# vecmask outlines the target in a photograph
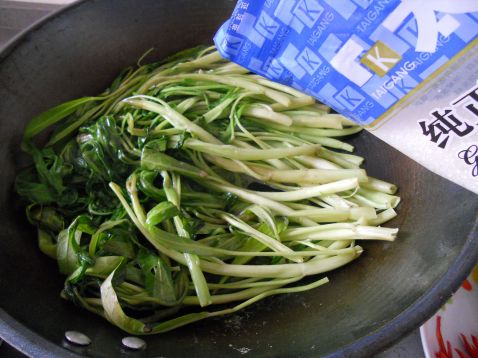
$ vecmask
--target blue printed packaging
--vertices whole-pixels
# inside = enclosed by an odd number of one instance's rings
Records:
[[[309,94],[360,124],[371,124],[414,88],[478,37],[478,0],[456,1],[372,0],[243,0],[238,2],[231,19],[224,24],[215,37],[216,45],[222,56],[268,78],[291,86]]]
[[[218,31],[214,39],[217,47],[222,56],[256,73],[309,94],[357,123],[367,126],[367,130],[434,172],[478,194],[478,0],[239,0],[231,17]]]

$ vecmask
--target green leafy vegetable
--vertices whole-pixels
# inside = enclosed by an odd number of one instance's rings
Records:
[[[271,295],[301,292],[328,283],[327,277],[301,286],[304,276],[319,275],[349,263],[360,256],[363,250],[357,240],[394,240],[398,230],[378,226],[394,217],[399,200],[395,185],[370,177],[360,166],[364,159],[351,153],[353,147],[337,138],[359,132],[361,128],[300,92],[249,73],[244,69],[221,58],[214,48],[197,48],[184,51],[164,61],[125,69],[101,95],[68,101],[35,117],[26,128],[21,147],[31,155],[33,164],[17,175],[15,189],[25,199],[27,219],[38,228],[38,244],[41,251],[58,262],[59,271],[66,276],[62,297],[106,319],[125,331],[134,334],[151,334],[163,332],[210,317],[233,313]],[[49,130],[51,134],[45,146],[37,148],[38,136]],[[212,306],[230,304],[215,311]]]

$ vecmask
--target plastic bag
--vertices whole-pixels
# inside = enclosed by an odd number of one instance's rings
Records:
[[[366,125],[369,131],[431,170],[473,191],[478,194],[478,0],[339,0],[240,0],[230,19],[220,28],[215,37],[215,43],[222,56],[272,80],[288,85],[311,95],[359,124]]]

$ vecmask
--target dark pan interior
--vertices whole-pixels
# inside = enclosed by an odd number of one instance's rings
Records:
[[[358,153],[366,157],[370,174],[398,184],[402,198],[398,218],[389,224],[402,228],[396,243],[365,243],[366,252],[358,261],[329,275],[331,283],[309,292],[270,298],[232,316],[205,321],[158,336],[146,337],[148,350],[132,356],[203,357],[241,356],[245,352],[254,357],[305,357],[331,354],[337,356],[367,356],[389,344],[419,324],[436,310],[459,284],[478,258],[478,238],[476,226],[478,203],[477,196],[431,173],[368,133],[364,132],[352,139]],[[18,147],[25,123],[34,115],[68,99],[97,93],[110,83],[119,70],[133,63],[150,47],[156,48],[148,60],[154,60],[198,44],[209,44],[216,29],[231,13],[235,1],[225,0],[204,1],[169,0],[96,0],[75,5],[34,29],[0,55],[0,216],[2,223],[0,234],[0,334],[27,353],[38,357],[49,350],[52,355],[66,353],[53,347],[61,345],[64,331],[72,328],[92,337],[93,345],[81,352],[96,357],[112,357],[121,354],[120,341],[125,334],[101,319],[60,299],[59,294],[63,282],[55,263],[37,250],[35,233],[29,226],[12,188],[15,173],[25,160]],[[19,330],[17,335],[8,326]]]

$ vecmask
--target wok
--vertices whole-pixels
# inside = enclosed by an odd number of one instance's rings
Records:
[[[147,349],[139,353],[122,352],[120,341],[126,334],[105,321],[62,300],[59,295],[64,279],[58,272],[55,262],[40,253],[36,246],[36,235],[24,217],[23,210],[12,188],[15,173],[27,162],[19,147],[23,129],[30,118],[56,104],[76,97],[98,93],[107,86],[121,69],[133,63],[150,47],[156,50],[147,59],[152,61],[198,44],[210,44],[216,29],[230,14],[235,4],[230,0],[189,1],[185,0],[98,0],[79,2],[38,23],[12,42],[0,55],[0,214],[2,222],[0,233],[0,336],[21,351],[35,357],[67,356],[72,353],[62,347],[64,332],[73,329],[87,334],[92,340],[91,346],[75,352],[96,357],[111,357],[119,355],[177,357],[188,355],[200,357],[240,356],[245,352],[255,357],[370,356],[389,345],[420,324],[439,308],[466,276],[478,259],[477,196],[470,192],[428,171],[389,146],[365,132],[351,139],[358,152],[366,158],[370,174],[398,184],[402,200],[398,217],[390,224],[401,228],[399,239],[393,243],[365,243],[366,252],[359,260],[330,274],[331,283],[309,292],[269,298],[235,315],[200,322],[162,335],[146,337]]]

